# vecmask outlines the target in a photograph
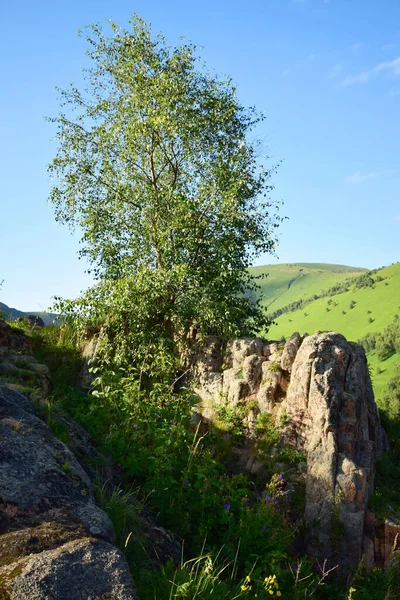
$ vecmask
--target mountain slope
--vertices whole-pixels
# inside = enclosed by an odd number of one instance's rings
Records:
[[[290,336],[295,331],[313,333],[317,330],[334,330],[341,333],[351,340],[355,340],[365,335],[369,332],[380,332],[393,320],[395,314],[400,312],[400,262],[380,270],[372,276],[375,281],[373,287],[366,287],[358,288],[353,284],[347,292],[318,299],[298,310],[283,314],[276,318],[276,325],[272,325],[269,333],[278,338]],[[383,281],[376,281],[377,277],[381,277]],[[349,307],[355,303],[354,308]]]
[[[350,287],[349,291],[317,299],[299,309],[285,313],[276,318],[267,335],[271,339],[287,338],[295,331],[312,334],[317,330],[324,331],[332,330],[342,333],[347,339],[355,341],[370,333],[382,332],[400,313],[400,263],[396,263],[390,266],[380,269],[372,274],[373,285],[359,288],[354,282]],[[379,397],[392,377],[396,366],[400,361],[400,355],[397,353],[384,360],[378,358],[375,351],[371,351],[367,356],[371,369],[371,373],[375,395]]]
[[[342,265],[315,263],[292,263],[294,264],[268,265],[250,268],[251,273],[256,276],[268,273],[267,277],[257,281],[261,287],[260,292],[263,296],[263,302],[269,309],[270,313],[295,301],[312,296],[350,278],[366,272],[366,269]]]
[[[58,315],[52,313],[32,311],[28,311],[24,312],[14,308],[12,308],[1,302],[0,303],[0,314],[3,314],[5,319],[11,321],[21,317],[24,317],[28,315],[32,315],[40,317],[43,321],[46,327],[47,326],[59,323]]]

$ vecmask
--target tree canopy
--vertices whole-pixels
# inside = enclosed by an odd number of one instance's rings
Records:
[[[87,257],[98,284],[78,303],[84,314],[96,314],[109,321],[118,313],[122,320],[118,325],[122,336],[128,331],[147,332],[183,340],[195,328],[205,334],[239,335],[257,330],[268,325],[266,314],[254,297],[256,283],[247,270],[258,254],[275,251],[275,229],[281,221],[270,199],[272,169],[261,165],[259,142],[250,140],[250,133],[263,116],[239,103],[232,80],[211,73],[199,61],[196,47],[188,42],[172,49],[162,35],[153,38],[149,27],[135,14],[130,21],[130,30],[121,29],[111,21],[109,37],[99,25],[90,25],[84,34],[92,66],[85,70],[86,88],[80,91],[73,86],[61,91],[62,113],[50,120],[58,124],[58,151],[49,169],[55,180],[50,197],[58,220],[82,231],[81,255]]]

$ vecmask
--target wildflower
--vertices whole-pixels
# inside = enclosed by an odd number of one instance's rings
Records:
[[[280,591],[278,589],[277,594],[278,595],[276,596],[281,597],[281,595],[282,595]]]
[[[281,473],[278,478],[281,482],[283,480],[283,476]]]
[[[268,495],[266,495],[265,498],[266,501],[270,501],[271,499],[272,498]]]
[[[241,585],[241,589],[242,591],[246,591],[250,588],[249,587],[245,585]]]
[[[134,429],[139,430],[140,428],[140,427],[136,422],[133,426]]]
[[[266,531],[267,530],[267,526],[265,525],[263,525],[263,530]]]
[[[248,584],[249,582],[250,584],[251,580],[250,576],[246,576],[245,580]]]
[[[183,485],[187,485],[189,483],[189,479],[185,479],[183,483],[185,484]]]
[[[228,511],[229,509],[230,511],[230,503],[225,503],[224,505],[224,509]]]

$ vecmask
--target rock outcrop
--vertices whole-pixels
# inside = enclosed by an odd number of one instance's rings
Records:
[[[45,324],[42,318],[37,315],[28,314],[22,317],[18,317],[16,320],[18,322],[27,322],[31,325],[35,327],[41,328],[45,327]]]
[[[251,440],[251,425],[257,413],[268,412],[281,429],[280,445],[290,447],[305,455],[307,464],[305,483],[306,504],[304,517],[307,527],[307,543],[310,554],[339,563],[341,574],[348,572],[357,565],[363,552],[364,525],[367,502],[373,491],[376,461],[381,457],[387,446],[386,436],[382,428],[374,398],[365,355],[361,346],[348,342],[341,334],[326,332],[304,337],[296,333],[285,343],[246,338],[229,342],[225,354],[225,363],[222,365],[222,346],[214,337],[210,345],[200,352],[196,366],[197,380],[196,390],[201,400],[196,412],[211,422],[214,417],[211,396],[216,405],[226,403],[231,407],[251,402],[251,409],[245,425]],[[254,472],[254,458],[247,463],[246,471]],[[247,452],[249,444],[248,439],[245,446]]]
[[[306,453],[307,460],[306,500],[305,519],[308,529],[308,543],[310,551],[324,557],[335,556],[345,571],[358,564],[362,553],[364,519],[368,499],[373,491],[376,463],[386,448],[386,437],[380,423],[378,411],[375,403],[365,355],[361,346],[347,342],[342,335],[328,332],[314,335],[306,338],[299,349],[292,367],[291,379],[286,399],[287,424],[282,434],[282,441]]]
[[[108,517],[95,503],[90,479],[69,449],[53,435],[46,425],[35,414],[31,403],[24,395],[0,385],[0,595],[11,600],[25,598],[41,600],[48,597],[56,600],[97,599],[109,597],[130,600],[138,599],[123,553],[113,546],[114,533],[112,524]]]

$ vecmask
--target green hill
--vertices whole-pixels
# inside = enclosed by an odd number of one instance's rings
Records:
[[[376,333],[381,332],[395,319],[395,315],[400,313],[400,262],[371,273],[372,282],[367,280],[369,276],[360,272],[359,278],[363,277],[367,284],[363,287],[359,287],[360,283],[352,282],[349,286],[349,290],[343,293],[333,294],[312,301],[299,309],[282,314],[275,318],[276,324],[271,326],[267,336],[276,339],[289,336],[295,331],[312,334],[318,330],[332,330],[340,332],[350,340],[354,341],[363,337],[369,332]],[[400,361],[400,357],[397,353],[384,361],[379,360],[374,351],[368,354],[368,358],[371,368],[375,393],[379,395],[392,375],[395,364]],[[281,298],[285,296],[291,303],[294,296],[295,284],[291,284],[289,294],[285,293],[270,304],[270,313],[276,307],[282,308]],[[308,293],[302,296],[298,295],[295,301],[320,292],[316,291],[316,281],[314,277]],[[282,280],[287,277],[288,265],[283,265],[283,271]],[[355,272],[342,275],[355,277]],[[324,272],[320,279],[326,281]]]
[[[258,281],[264,298],[263,302],[269,309],[270,313],[291,303],[314,295],[348,279],[368,271],[365,269],[342,265],[318,263],[292,263],[294,264],[270,265],[251,268],[251,273],[257,276],[267,273],[267,277]]]

